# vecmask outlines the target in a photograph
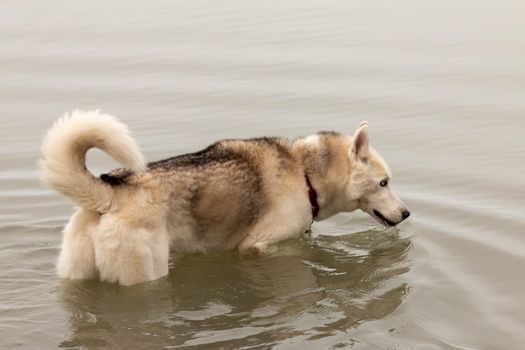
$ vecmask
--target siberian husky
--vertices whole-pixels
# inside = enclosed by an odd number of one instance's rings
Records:
[[[366,122],[360,123],[353,136],[332,132],[324,132],[291,141],[283,138],[269,137],[241,140],[222,140],[201,151],[146,164],[144,158],[125,125],[112,116],[95,111],[89,112],[75,111],[57,120],[47,133],[42,146],[43,159],[41,163],[44,182],[71,200],[79,207],[65,227],[62,247],[57,266],[59,277],[73,279],[96,279],[128,285],[154,280],[167,275],[169,252],[207,252],[225,250],[237,250],[244,255],[268,254],[276,249],[277,242],[302,235],[314,221],[323,220],[337,213],[361,209],[386,226],[396,226],[411,214],[390,187],[391,173],[386,163],[369,144],[369,130]],[[103,150],[125,167],[96,177],[85,166],[86,152],[93,147]]]

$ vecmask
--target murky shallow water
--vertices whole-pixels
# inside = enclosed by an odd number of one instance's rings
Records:
[[[437,1],[355,2],[279,1],[177,2],[44,2],[24,0],[0,4],[1,138],[0,155],[0,348],[216,348],[495,349],[520,349],[525,341],[525,281],[522,274],[525,261],[525,162],[525,60],[523,5],[521,1]],[[284,243],[276,256],[247,261],[232,253],[173,257],[168,278],[129,288],[95,282],[76,283],[57,280],[54,270],[62,227],[72,212],[71,204],[39,184],[36,166],[42,135],[55,117],[72,108],[102,109],[126,121],[149,161],[199,149],[220,138],[272,135],[295,136],[331,129],[351,133],[361,120],[370,121],[373,143],[394,169],[396,190],[414,214],[410,221],[393,230],[384,229],[362,214],[341,215],[315,225],[312,237]],[[90,157],[91,168],[102,172],[113,165],[95,151]]]

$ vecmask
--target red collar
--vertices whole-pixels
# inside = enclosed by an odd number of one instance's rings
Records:
[[[319,205],[317,201],[317,193],[313,187],[311,183],[307,174],[305,172],[305,176],[307,187],[308,185],[308,190],[309,200],[310,200],[313,219],[315,219],[316,218],[318,214],[320,209]]]

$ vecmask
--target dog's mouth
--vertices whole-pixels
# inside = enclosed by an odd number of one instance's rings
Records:
[[[397,225],[398,224],[389,220],[385,217],[378,211],[374,209],[373,211],[374,215],[380,219],[383,223],[386,226],[390,226],[392,227]]]

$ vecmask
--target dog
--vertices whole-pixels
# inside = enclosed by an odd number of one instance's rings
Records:
[[[411,214],[390,187],[391,172],[387,164],[369,144],[369,128],[366,122],[360,123],[353,136],[332,132],[321,132],[307,137],[290,140],[274,137],[219,141],[200,151],[146,164],[144,158],[125,125],[112,116],[98,111],[75,111],[57,120],[47,133],[43,141],[41,166],[43,181],[79,207],[64,229],[62,247],[57,265],[58,277],[77,280],[95,279],[129,285],[151,281],[167,275],[170,250],[177,253],[235,250],[246,256],[259,256],[275,252],[277,242],[301,236],[313,222],[326,219],[337,213],[361,209],[386,226],[396,226]],[[124,166],[97,178],[85,166],[86,153],[91,147],[100,149]]]

